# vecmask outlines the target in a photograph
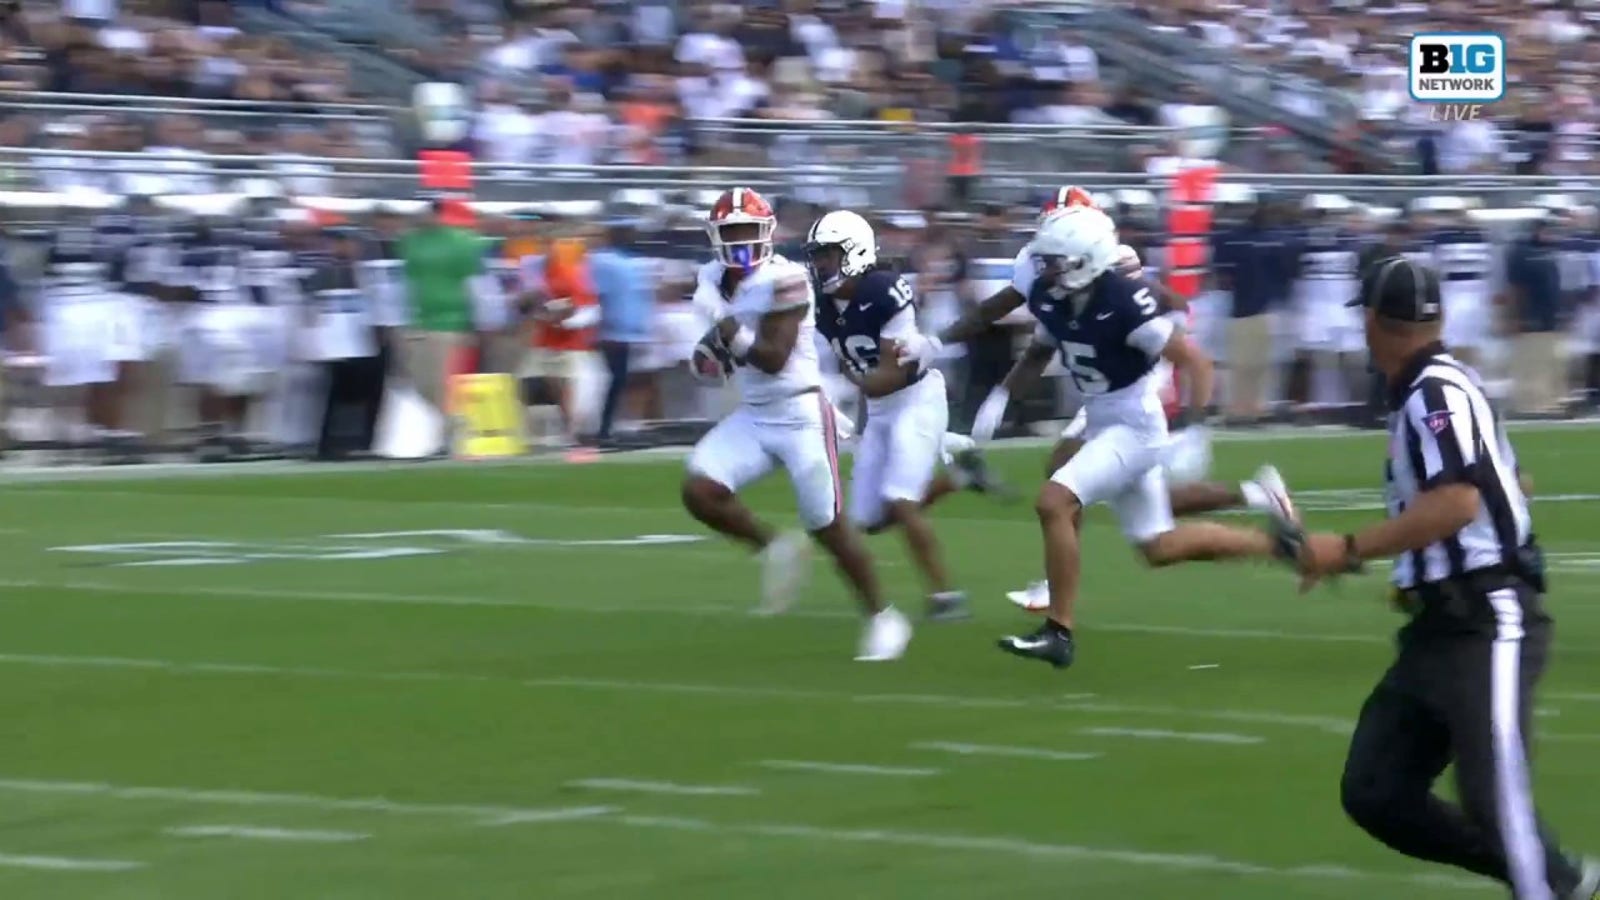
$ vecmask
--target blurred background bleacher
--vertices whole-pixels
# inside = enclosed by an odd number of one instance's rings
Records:
[[[629,220],[639,255],[678,264],[705,256],[700,219],[719,190],[739,183],[779,202],[781,242],[791,244],[818,211],[841,206],[871,211],[891,256],[925,283],[925,310],[934,321],[995,286],[1030,229],[1040,196],[1066,182],[1084,185],[1116,204],[1157,262],[1172,176],[1195,165],[1218,166],[1226,192],[1283,212],[1278,225],[1291,229],[1311,196],[1336,196],[1365,240],[1423,208],[1465,206],[1505,253],[1539,217],[1563,220],[1562,252],[1587,272],[1595,261],[1595,83],[1600,47],[1589,39],[1600,14],[1574,2],[1319,0],[1060,2],[929,0],[776,0],[738,4],[669,0],[575,4],[521,0],[40,0],[0,6],[0,200],[15,291],[4,339],[17,359],[37,356],[20,321],[41,319],[37,255],[27,241],[85,210],[112,209],[131,196],[161,198],[167,209],[236,215],[250,198],[364,227],[380,206],[410,215],[423,206],[418,151],[439,144],[416,104],[420,85],[460,85],[462,134],[445,143],[471,155],[478,229],[495,242],[531,218],[564,234],[575,222]],[[1508,96],[1476,120],[1436,123],[1405,87],[1406,38],[1417,29],[1503,32],[1512,51]],[[1564,287],[1567,323],[1597,301],[1588,275]],[[670,305],[682,265],[652,268],[652,293]],[[655,354],[675,363],[679,345]],[[1574,398],[1589,387],[1574,374]]]

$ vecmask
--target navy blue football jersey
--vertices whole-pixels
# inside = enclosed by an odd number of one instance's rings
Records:
[[[1491,240],[1480,230],[1469,225],[1440,230],[1430,235],[1427,242],[1430,247],[1434,263],[1442,281],[1489,281],[1492,276],[1494,260],[1494,249]]]
[[[1058,299],[1051,295],[1049,283],[1043,280],[1036,282],[1028,298],[1029,309],[1060,348],[1064,366],[1082,394],[1089,396],[1114,392],[1135,384],[1154,368],[1159,358],[1159,347],[1155,354],[1130,344],[1130,336],[1162,315],[1156,296],[1140,282],[1114,272],[1107,272],[1090,284],[1088,298],[1078,310],[1072,298]],[[1155,327],[1170,333],[1170,325]]]
[[[88,222],[71,221],[50,231],[46,239],[48,243],[45,267],[46,282],[55,286],[79,285],[102,282],[106,275],[106,267],[93,224]]]
[[[1357,280],[1361,243],[1356,235],[1340,229],[1314,226],[1307,229],[1301,236],[1297,246],[1298,266],[1298,277],[1302,280]]]
[[[123,289],[143,294],[152,294],[165,279],[167,245],[170,239],[163,221],[157,218],[117,212],[103,215],[95,223],[96,242],[102,258],[108,268],[108,280]]]
[[[817,290],[815,296],[816,328],[828,342],[840,361],[858,373],[864,373],[878,366],[880,341],[885,327],[902,310],[914,307],[915,301],[911,286],[892,269],[871,269],[858,279],[853,298],[847,301],[828,296]]]
[[[177,240],[177,261],[174,274],[177,286],[193,291],[192,299],[213,302],[231,301],[239,299],[239,278],[241,247],[241,236],[235,229],[201,223],[199,226],[183,230]]]

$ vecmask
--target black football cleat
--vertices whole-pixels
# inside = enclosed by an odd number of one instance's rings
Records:
[[[1023,636],[1008,636],[999,640],[998,645],[1002,650],[1013,655],[1047,662],[1057,669],[1067,668],[1073,664],[1075,653],[1075,645],[1070,632],[1051,621],[1046,621],[1033,633]]]
[[[931,622],[941,622],[965,620],[972,616],[964,591],[950,591],[930,595],[927,604],[926,619]]]
[[[981,450],[975,447],[953,454],[951,463],[964,477],[966,490],[992,496],[999,500],[1008,501],[1015,498],[1016,492],[991,471]]]

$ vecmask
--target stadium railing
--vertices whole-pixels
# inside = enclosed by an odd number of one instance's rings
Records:
[[[1469,198],[1482,205],[1478,212],[1501,240],[1512,235],[1512,223],[1543,206],[1573,204],[1593,195],[1596,179],[1523,176],[1447,177],[1368,177],[1227,173],[1224,180],[1248,184],[1282,197],[1333,193],[1395,207],[1415,198]],[[647,254],[678,266],[705,256],[704,233],[692,223],[710,205],[710,198],[730,183],[772,183],[777,197],[792,183],[783,169],[689,169],[657,167],[596,167],[585,172],[590,181],[613,189],[604,199],[625,202],[637,209],[653,200],[678,205],[682,216],[674,227],[660,220]],[[0,209],[14,238],[29,225],[49,225],[71,215],[116,205],[120,197],[93,192],[0,191]],[[517,167],[525,179],[512,181],[518,195],[514,200],[482,200],[474,203],[482,213],[548,212],[577,217],[596,216],[610,212],[600,200],[557,202],[550,187],[566,183],[547,171],[553,167]],[[53,433],[37,423],[57,420],[63,393],[38,388],[39,357],[29,354],[8,361],[7,403],[15,408],[26,405],[32,435]],[[1032,218],[1031,210],[1019,207],[1013,213],[1018,232],[986,241],[973,240],[964,247],[982,257],[974,269],[980,294],[1010,278],[1010,258]],[[414,160],[328,160],[361,169],[362,184],[381,183],[403,186],[391,195],[408,196],[417,176]],[[1130,188],[1159,196],[1163,181],[1140,173],[1080,173],[1071,177],[1095,189]],[[11,272],[30,304],[42,257],[16,240],[8,242]],[[664,431],[678,440],[694,436],[706,416],[727,399],[712,397],[667,412],[678,422]],[[238,209],[244,194],[236,192],[163,198],[169,204],[223,215]],[[354,194],[343,197],[298,197],[299,202],[337,212],[359,214],[373,209],[386,195]],[[257,182],[272,161],[301,163],[301,157],[204,157],[208,170],[238,176],[232,165],[243,162],[254,168]],[[139,154],[82,153],[64,163],[149,169],[153,161]],[[684,398],[700,395],[683,381],[680,365],[664,373]],[[0,147],[0,165],[14,163],[31,151]],[[1045,417],[1060,409],[1055,399],[1043,398],[1034,404]],[[1058,185],[1062,173],[1037,173],[1036,185]],[[421,210],[422,202],[411,199],[388,205],[404,210]],[[59,447],[72,442],[35,441],[32,445]],[[192,423],[168,422],[175,435]],[[496,166],[478,166],[491,180]]]
[[[656,192],[661,203],[702,208],[711,202],[704,195],[737,183],[782,196],[840,189],[863,191],[865,205],[888,213],[908,208],[901,201],[904,181],[919,174],[904,166],[850,160],[816,161],[788,166],[676,166],[515,164],[478,162],[470,164],[475,199],[491,203],[605,203],[624,190]],[[152,175],[202,175],[226,181],[283,176],[281,167],[312,165],[324,170],[313,174],[339,187],[334,203],[416,200],[420,187],[418,161],[411,159],[196,154],[178,158],[153,158],[147,154],[0,146],[0,169],[10,169],[17,177],[12,183],[27,188],[39,172],[72,170],[91,163],[97,170]],[[1538,205],[1538,197],[1553,194],[1588,197],[1600,186],[1600,178],[1578,175],[1370,175],[1237,172],[1224,170],[1220,182],[1244,185],[1279,199],[1297,199],[1312,194],[1339,193],[1355,203],[1394,208],[1427,197],[1481,198],[1484,206],[1515,207]],[[982,197],[1024,204],[1036,203],[1038,195],[1067,181],[1098,191],[1146,190],[1160,197],[1169,179],[1143,172],[1109,172],[1072,169],[990,169],[978,178],[991,187]],[[35,197],[28,203],[47,206],[48,197]]]
[[[383,146],[391,154],[398,153],[402,145],[401,137],[412,114],[408,108],[373,104],[281,102],[137,95],[93,94],[0,90],[0,111],[25,114],[34,113],[52,121],[71,116],[114,116],[125,121],[150,122],[165,116],[183,116],[214,127],[248,131],[288,127],[310,128],[336,122],[348,125],[363,138]]]

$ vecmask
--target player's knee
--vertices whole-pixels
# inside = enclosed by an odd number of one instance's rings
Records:
[[[687,510],[698,515],[714,509],[731,498],[732,492],[725,486],[703,475],[691,474],[684,479],[681,490],[682,502]]]
[[[1153,568],[1159,568],[1172,565],[1185,560],[1175,542],[1171,537],[1173,533],[1169,531],[1142,542],[1138,545],[1140,554],[1147,565]]]
[[[1082,441],[1069,438],[1063,438],[1054,445],[1044,474],[1048,478],[1071,460],[1082,447]]]
[[[1340,794],[1342,807],[1347,816],[1356,824],[1368,832],[1381,831],[1395,800],[1385,788],[1381,780],[1364,773],[1348,770],[1342,776]]]
[[[915,523],[921,515],[921,504],[914,501],[902,499],[895,499],[887,502],[880,522],[872,529],[868,529],[868,533],[877,533],[897,526],[904,527],[909,523]]]
[[[1081,506],[1079,499],[1070,489],[1054,481],[1048,481],[1041,489],[1035,504],[1036,513],[1041,521],[1047,524],[1059,521],[1075,522]]]

